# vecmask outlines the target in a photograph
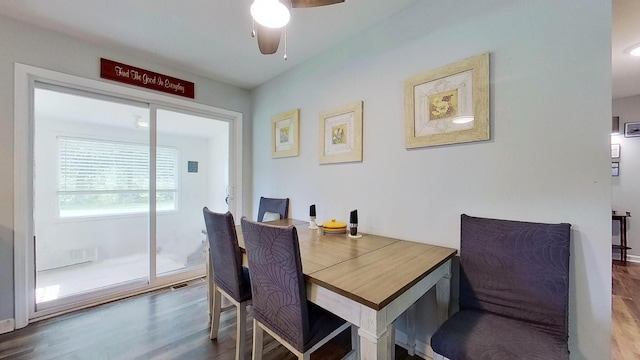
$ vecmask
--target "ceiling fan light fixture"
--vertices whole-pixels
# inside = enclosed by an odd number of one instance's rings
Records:
[[[281,28],[288,24],[290,17],[290,13],[288,8],[284,4],[277,0],[254,0],[250,8],[251,15],[256,22],[263,26],[270,28]]]

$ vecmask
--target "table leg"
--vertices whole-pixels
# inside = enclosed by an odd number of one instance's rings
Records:
[[[406,324],[408,355],[413,356],[415,355],[415,346],[416,342],[415,333],[415,324],[416,308],[416,304],[414,303],[407,309],[406,314]]]
[[[387,348],[387,359],[395,359],[395,321],[388,326],[387,331],[388,335]]]
[[[437,304],[438,324],[440,325],[446,321],[449,317],[450,313],[450,285],[451,273],[450,262],[448,267],[446,275],[441,278],[436,284],[436,296]]]
[[[376,336],[366,331],[361,328],[357,331],[360,339],[360,355],[362,360],[395,359],[395,327],[392,322],[383,333]]]
[[[620,221],[621,225],[621,235],[620,233],[621,238],[621,242],[622,248],[621,250],[622,262],[625,266],[627,262],[627,249],[626,228],[626,217],[625,217]]]

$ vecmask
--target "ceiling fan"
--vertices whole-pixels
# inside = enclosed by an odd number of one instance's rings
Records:
[[[253,0],[251,7],[251,14],[254,21],[254,27],[252,33],[252,37],[256,37],[259,49],[262,54],[274,54],[278,49],[284,28],[285,46],[285,50],[284,59],[287,60],[286,49],[286,25],[289,21],[290,17],[289,9],[287,5],[291,8],[306,8],[324,6],[341,3],[346,0],[283,0],[284,4],[278,0]]]

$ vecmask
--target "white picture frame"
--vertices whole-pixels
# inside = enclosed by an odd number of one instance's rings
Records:
[[[299,156],[299,144],[300,140],[299,135],[299,125],[300,109],[295,109],[277,115],[272,118],[272,158],[278,158]]]
[[[332,110],[321,113],[319,121],[319,160],[320,164],[351,162],[363,161],[362,140],[363,102],[360,101],[351,103]]]
[[[485,53],[414,76],[405,80],[405,148],[412,148],[444,145],[486,140],[490,139],[489,90],[489,54]]]

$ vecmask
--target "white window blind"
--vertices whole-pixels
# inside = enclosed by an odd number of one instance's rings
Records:
[[[59,155],[59,171],[58,192],[60,217],[90,216],[131,213],[148,211],[149,195],[149,168],[150,154],[148,145],[132,143],[65,137],[58,137]],[[158,145],[156,152],[156,165],[157,211],[176,210],[177,180],[177,148]]]

